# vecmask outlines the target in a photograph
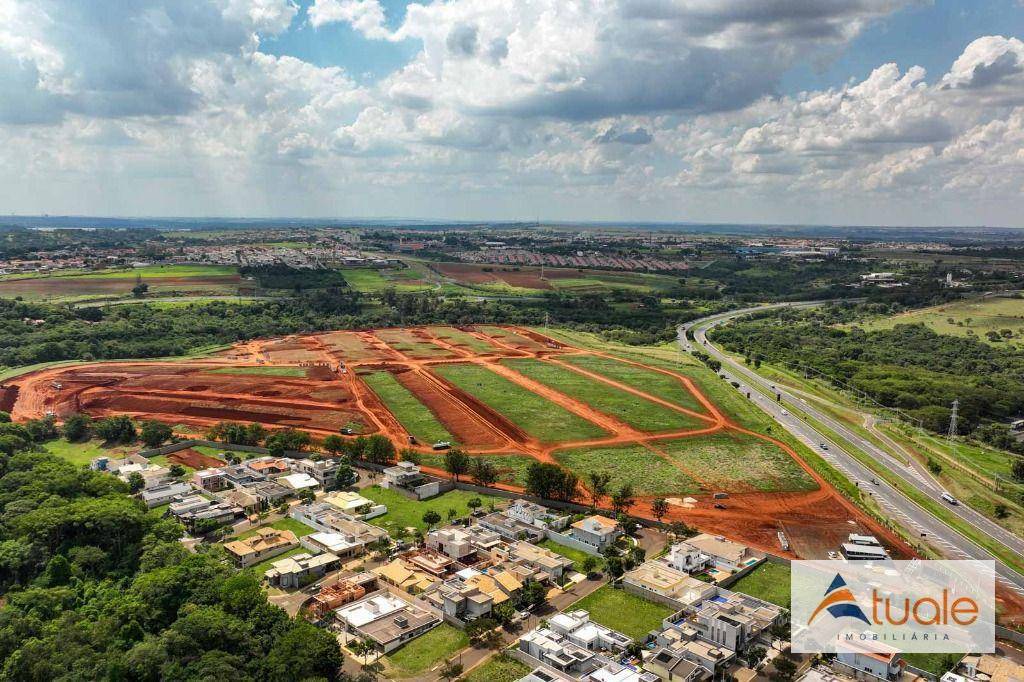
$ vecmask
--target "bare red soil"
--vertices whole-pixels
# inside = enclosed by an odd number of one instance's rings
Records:
[[[245,342],[207,361],[173,362],[100,363],[42,370],[8,381],[2,399],[11,404],[14,419],[24,420],[52,412],[60,417],[80,410],[97,416],[124,414],[205,428],[220,420],[257,421],[273,429],[288,426],[306,429],[320,437],[355,424],[362,433],[380,432],[393,440],[399,449],[408,447],[408,432],[359,376],[359,370],[388,370],[429,408],[447,429],[472,453],[523,454],[552,464],[555,448],[640,443],[647,445],[652,457],[661,456],[656,442],[727,430],[749,433],[717,408],[688,376],[660,368],[641,366],[677,378],[705,408],[699,413],[564,362],[558,364],[698,419],[700,427],[660,434],[643,433],[577,399],[533,381],[498,363],[502,356],[534,357],[557,363],[563,354],[583,352],[528,329],[506,328],[500,333],[478,327],[461,327],[463,331],[490,342],[495,351],[480,353],[437,337],[425,329],[389,330],[385,333],[341,332]],[[667,520],[677,520],[737,539],[764,550],[781,553],[777,532],[785,532],[794,556],[820,556],[851,531],[867,531],[883,537],[899,557],[912,554],[908,547],[834,490],[784,444],[762,434],[750,434],[782,448],[799,463],[820,486],[816,491],[797,493],[734,492],[723,509],[715,509],[709,494],[693,495],[698,501],[691,510],[671,504]],[[603,428],[609,435],[587,441],[540,443],[482,401],[456,388],[430,370],[432,366],[453,362],[475,362]],[[225,367],[298,364],[308,367],[305,377],[213,373],[209,370]],[[650,500],[641,498],[630,511],[650,518]],[[390,345],[424,344],[414,356]]]
[[[197,470],[222,466],[226,463],[214,457],[203,454],[192,449],[185,449],[173,453],[167,456],[169,461],[193,468]]]

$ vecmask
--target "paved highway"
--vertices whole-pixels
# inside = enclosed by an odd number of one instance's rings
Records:
[[[722,362],[722,372],[729,380],[738,382],[744,395],[749,391],[753,401],[798,439],[815,451],[874,498],[893,518],[910,532],[928,540],[950,558],[996,559],[989,552],[955,530],[881,479],[848,452],[854,449],[863,452],[911,486],[946,506],[948,511],[1019,555],[1024,556],[1024,541],[965,505],[949,505],[940,498],[942,491],[938,484],[922,466],[882,449],[784,388],[772,386],[771,382],[737,361],[707,340],[706,334],[709,329],[760,308],[748,308],[706,317],[679,327],[679,344],[685,350],[692,350],[694,346]],[[997,581],[1024,596],[1024,576],[996,560]],[[794,413],[806,414],[836,434],[837,439],[827,437]],[[795,304],[779,304],[771,307],[820,305],[820,301]],[[686,337],[686,329],[692,330],[695,342],[691,343]]]

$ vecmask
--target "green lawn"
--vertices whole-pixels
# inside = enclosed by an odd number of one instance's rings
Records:
[[[455,437],[447,431],[434,414],[417,397],[398,381],[392,373],[385,371],[374,371],[361,375],[362,379],[375,393],[409,433],[423,443],[435,443],[439,441],[456,441]]]
[[[433,371],[502,414],[530,435],[544,442],[598,438],[607,434],[603,429],[484,367],[471,364],[448,364],[434,367]]]
[[[619,589],[606,585],[571,605],[567,610],[583,609],[588,611],[592,620],[622,633],[634,639],[641,640],[652,630],[660,629],[662,620],[674,612],[673,608],[649,601]]]
[[[952,669],[962,656],[961,654],[938,653],[903,653],[902,656],[910,665],[930,672],[940,677],[947,671]]]
[[[574,562],[574,569],[579,572],[583,572],[582,563],[587,557],[592,556],[581,550],[562,545],[550,539],[546,539],[538,544],[538,545],[567,558]]]
[[[89,465],[95,457],[106,456],[113,458],[119,458],[124,457],[126,453],[123,448],[112,449],[104,447],[101,441],[93,440],[71,443],[62,438],[43,443],[42,447],[45,451],[58,456],[76,465]]]
[[[303,377],[307,376],[307,372],[306,368],[300,367],[278,366],[255,366],[251,367],[227,367],[210,370],[205,373],[216,374],[249,375],[284,376],[289,377]]]
[[[773,443],[742,433],[728,431],[671,440],[660,441],[655,445],[705,485],[714,489],[728,490],[791,491],[814,490],[817,486],[813,479],[796,463],[790,455]]]
[[[568,355],[560,359],[586,370],[609,378],[618,382],[652,394],[694,411],[704,413],[704,407],[679,379],[659,372],[601,356],[591,355]]]
[[[766,561],[728,588],[733,591],[739,592],[782,606],[787,609],[791,609],[790,566]]]
[[[610,489],[616,489],[627,483],[633,487],[635,493],[642,495],[670,495],[697,492],[700,487],[697,481],[657,454],[637,444],[623,446],[591,447],[557,451],[552,454],[558,462],[572,471],[587,485],[589,472],[608,473],[611,477]]]
[[[504,653],[499,653],[472,670],[461,679],[465,682],[514,682],[528,674],[532,668]]]
[[[290,517],[286,517],[268,524],[240,533],[235,539],[244,539],[252,536],[261,528],[271,528],[282,531],[287,530],[293,532],[296,536],[300,538],[315,532],[315,529],[300,522]]]
[[[250,458],[261,456],[261,453],[256,453],[233,450],[230,445],[225,444],[223,447],[195,446],[192,449],[202,454],[220,459],[224,459],[225,454],[233,454],[243,460]]]
[[[501,363],[534,380],[580,401],[641,431],[659,432],[698,428],[705,425],[703,421],[659,404],[646,400],[628,392],[556,364],[535,359],[504,359]]]
[[[425,532],[427,526],[422,520],[422,516],[429,510],[433,510],[440,514],[443,523],[447,523],[447,511],[455,508],[460,516],[464,516],[471,511],[466,504],[472,498],[479,497],[484,504],[484,510],[491,501],[496,504],[503,503],[505,499],[492,496],[475,494],[460,490],[454,490],[424,501],[414,501],[394,491],[376,486],[372,486],[359,491],[364,497],[387,506],[388,511],[385,515],[368,520],[369,523],[388,529],[415,527]]]
[[[442,623],[426,633],[414,639],[386,657],[390,675],[394,674],[397,678],[411,677],[424,673],[469,645],[469,638],[464,632],[446,623]]]

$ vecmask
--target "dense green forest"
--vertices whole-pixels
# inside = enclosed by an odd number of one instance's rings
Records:
[[[326,330],[440,323],[460,324],[481,323],[542,324],[547,313],[549,321],[585,331],[617,333],[626,341],[639,344],[674,339],[675,324],[704,315],[704,308],[685,302],[664,308],[656,299],[621,291],[612,296],[551,294],[543,298],[520,301],[477,301],[443,298],[432,293],[410,294],[385,293],[378,299],[369,299],[350,289],[332,287],[310,290],[298,296],[239,305],[216,301],[171,308],[137,304],[94,309],[0,299],[0,366],[18,366],[51,361],[156,357],[182,355],[199,348],[257,337]]]
[[[333,636],[269,604],[256,576],[231,568],[214,553],[189,553],[179,541],[183,530],[176,521],[159,518],[127,494],[127,487],[116,478],[81,468],[48,454],[25,451],[0,456],[0,590],[5,594],[0,614],[0,680],[36,681],[93,680],[153,681],[162,680],[339,680],[342,657]]]
[[[960,400],[959,433],[969,433],[988,422],[1005,422],[1024,413],[1024,353],[1012,349],[996,348],[972,338],[940,335],[921,325],[898,325],[894,329],[866,332],[856,327],[839,329],[831,324],[853,320],[862,310],[851,307],[830,306],[811,311],[782,310],[753,316],[714,331],[712,337],[731,350],[751,358],[808,367],[840,381],[884,405],[901,409],[932,431],[944,432],[948,426],[952,401]],[[986,426],[978,435],[983,436],[1000,430]]]

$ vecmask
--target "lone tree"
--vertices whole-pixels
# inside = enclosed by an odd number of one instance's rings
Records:
[[[607,494],[611,479],[611,475],[607,473],[597,472],[590,472],[589,476],[592,507],[596,508],[601,498]]]
[[[422,521],[427,524],[428,530],[441,521],[441,517],[439,513],[433,510],[429,510],[422,515]]]
[[[446,452],[444,458],[444,467],[447,472],[451,474],[456,482],[459,482],[459,477],[469,472],[472,462],[468,454],[463,450],[459,448],[453,448]]]
[[[479,497],[474,497],[467,501],[467,506],[471,511],[475,511],[481,507],[483,503]]]
[[[500,474],[497,467],[490,461],[483,457],[472,458],[472,464],[470,474],[473,481],[478,485],[486,487],[493,486],[499,478]]]
[[[153,420],[146,420],[142,425],[140,433],[140,437],[143,443],[149,447],[157,447],[172,437],[172,430],[170,426],[161,422]]]
[[[651,512],[660,523],[668,511],[668,503],[665,498],[659,497],[651,502]]]
[[[634,504],[635,500],[632,486],[627,483],[621,486],[612,496],[612,506],[616,514],[620,514]]]

